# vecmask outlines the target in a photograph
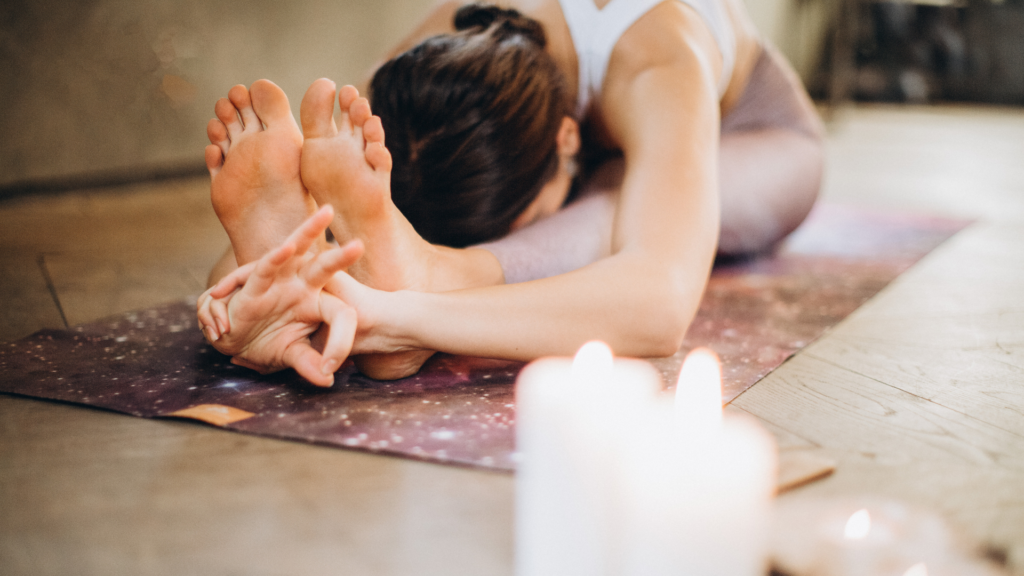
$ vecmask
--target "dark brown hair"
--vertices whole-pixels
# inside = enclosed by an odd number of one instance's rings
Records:
[[[490,240],[508,234],[515,219],[534,200],[543,185],[554,176],[558,165],[556,137],[563,118],[572,112],[563,76],[545,49],[546,37],[540,23],[513,10],[472,4],[459,9],[455,16],[456,33],[433,37],[384,64],[373,77],[370,92],[372,110],[382,118],[389,149],[393,157],[392,192],[393,201],[420,234],[429,242],[460,247]]]

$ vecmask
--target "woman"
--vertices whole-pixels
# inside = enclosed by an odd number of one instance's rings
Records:
[[[663,356],[675,353],[698,306],[716,251],[733,254],[767,249],[800,223],[814,202],[821,179],[822,132],[813,108],[789,67],[757,38],[739,3],[732,0],[609,0],[524,0],[509,3],[516,11],[443,3],[376,74],[372,86],[373,109],[351,86],[340,90],[341,126],[331,118],[335,91],[329,80],[316,81],[302,100],[302,136],[290,118],[284,94],[267,82],[232,89],[229,100],[219,101],[207,151],[214,204],[235,249],[210,278],[224,275],[235,263],[244,265],[200,299],[200,319],[210,340],[242,364],[267,371],[291,365],[314,383],[326,384],[348,351],[363,355],[359,368],[376,377],[399,377],[415,371],[432,351],[527,360],[549,354],[570,354],[587,339],[602,339],[623,356]],[[329,227],[340,242],[361,241],[333,251],[316,245],[317,214],[281,249],[270,251],[298,221],[326,203],[336,208]],[[329,317],[330,338],[322,358],[309,346],[313,329]],[[562,208],[575,183],[580,199]],[[508,234],[502,240],[469,248],[457,248]],[[582,159],[588,170],[581,183],[576,167]],[[327,274],[350,264],[349,274]],[[287,193],[257,192],[277,187]]]

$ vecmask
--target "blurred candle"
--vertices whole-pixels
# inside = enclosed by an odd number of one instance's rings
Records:
[[[844,530],[844,538],[848,540],[862,540],[868,535],[871,525],[870,515],[867,509],[861,509],[851,515],[846,524]]]
[[[760,576],[767,571],[767,528],[776,475],[776,450],[773,438],[751,418],[722,415],[720,366],[713,352],[701,348],[687,356],[677,385],[675,407],[666,401],[654,406],[647,424],[639,432],[628,470],[626,547],[627,553],[623,573],[638,576],[691,574],[705,576]]]
[[[606,345],[589,342],[574,359],[541,359],[524,368],[517,383],[517,438],[516,563],[519,576],[621,575],[654,576],[688,574],[703,576],[751,576],[765,573],[768,505],[775,486],[775,448],[772,439],[752,419],[722,416],[720,365],[712,352],[703,349],[689,356],[682,371],[675,401],[661,392],[661,378],[646,361],[614,359]]]
[[[903,576],[928,576],[928,573],[926,564],[922,562],[923,563],[918,563],[912,566],[905,572]]]
[[[646,362],[614,358],[606,344],[594,342],[584,345],[574,358],[544,358],[527,365],[518,378],[516,388],[516,436],[518,460],[516,475],[516,573],[522,576],[558,576],[615,574],[620,550],[614,544],[622,510],[617,500],[619,453],[624,449],[619,432],[633,423],[662,386],[659,374]]]
[[[675,398],[675,411],[679,426],[688,434],[716,434],[720,431],[722,424],[721,372],[719,359],[710,349],[699,348],[690,352],[685,359],[677,383]]]

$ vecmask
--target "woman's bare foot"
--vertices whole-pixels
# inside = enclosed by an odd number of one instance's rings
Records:
[[[390,291],[405,289],[426,290],[433,247],[422,239],[391,201],[390,188],[391,157],[384,145],[384,132],[380,119],[372,115],[368,101],[352,86],[345,86],[338,92],[332,80],[320,79],[313,83],[304,96],[301,106],[301,118],[304,136],[301,169],[302,181],[318,204],[332,204],[337,212],[330,228],[340,244],[358,238],[364,242],[365,253],[360,262],[350,269],[350,274],[362,283],[374,288]],[[333,115],[336,92],[341,109],[340,122],[336,124]]]
[[[345,86],[338,92],[332,80],[320,79],[313,83],[303,98],[300,115],[305,138],[302,154],[301,172],[303,182],[319,204],[332,204],[337,212],[330,229],[341,244],[359,238],[366,248],[363,258],[348,270],[351,275],[365,285],[387,291],[403,290],[436,291],[449,288],[439,286],[432,270],[438,251],[420,236],[392,202],[390,192],[391,157],[384,145],[384,132],[380,119],[372,115],[368,101],[352,86]],[[395,379],[414,374],[431,355],[432,351],[411,351],[385,355],[366,355],[356,358],[357,365],[365,374],[378,379]],[[335,122],[333,115],[336,92],[341,112],[339,124]]]
[[[247,90],[243,85],[235,85],[229,92],[228,98],[221,98],[214,107],[217,118],[210,121],[207,130],[211,144],[205,150],[206,163],[211,175],[211,200],[216,213],[229,236],[237,263],[241,265],[258,259],[284,242],[297,227],[316,211],[316,203],[306,190],[300,178],[300,158],[303,142],[302,134],[291,112],[287,97],[279,87],[267,80],[258,80]]]

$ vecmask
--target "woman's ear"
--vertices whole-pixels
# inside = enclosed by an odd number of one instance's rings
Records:
[[[565,115],[556,137],[556,142],[559,155],[573,157],[579,152],[581,144],[579,125],[575,120]]]

